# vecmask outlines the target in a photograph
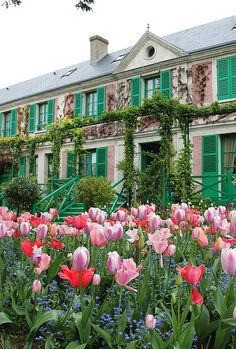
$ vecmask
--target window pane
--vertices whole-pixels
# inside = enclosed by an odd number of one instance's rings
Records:
[[[96,116],[97,114],[97,92],[95,92],[87,94],[87,112],[88,116]]]

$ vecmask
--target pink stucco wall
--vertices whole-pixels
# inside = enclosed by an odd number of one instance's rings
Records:
[[[107,153],[107,178],[111,181],[112,185],[114,182],[115,160],[115,146],[111,145],[113,146],[108,146]]]
[[[116,86],[115,84],[111,84],[107,86],[106,87],[106,110],[108,111],[116,109]]]
[[[193,175],[196,176],[201,176],[202,174],[202,136],[194,136],[193,139]]]
[[[194,64],[192,66],[192,94],[193,102],[200,105],[213,103],[212,102],[212,62],[202,62],[204,63]]]

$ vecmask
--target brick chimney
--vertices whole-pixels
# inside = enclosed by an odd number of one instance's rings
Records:
[[[105,56],[108,54],[108,46],[109,42],[105,39],[100,36],[96,35],[91,37],[90,38],[90,63],[93,64],[97,63],[98,62]]]

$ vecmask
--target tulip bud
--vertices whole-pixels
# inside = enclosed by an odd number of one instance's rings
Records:
[[[232,316],[236,321],[236,307],[235,305]]]
[[[28,222],[22,222],[20,225],[20,231],[22,235],[28,235],[31,229],[30,223]]]
[[[89,218],[93,221],[97,220],[96,219],[96,217],[98,213],[98,208],[90,207],[88,211]]]
[[[171,303],[174,305],[176,302],[176,295],[177,294],[173,293],[171,295]]]
[[[141,234],[138,241],[138,247],[140,250],[144,248],[145,245],[144,240],[143,234]]]
[[[96,286],[100,285],[101,281],[101,276],[98,274],[94,274],[92,281],[92,284]]]
[[[150,329],[154,329],[156,325],[156,320],[153,315],[149,314],[147,314],[145,318],[145,324],[146,328]]]
[[[40,280],[34,280],[32,287],[32,291],[35,293],[37,293],[41,291],[41,286],[42,288]]]
[[[114,232],[114,236],[113,239],[116,240],[120,240],[122,238],[123,234],[123,227],[120,223],[116,223],[113,227]]]
[[[118,210],[116,215],[116,219],[121,222],[124,222],[126,217],[126,212],[125,211],[120,209],[121,210]]]
[[[114,252],[109,252],[108,255],[107,268],[109,273],[114,274],[121,268],[121,260],[119,255],[117,251],[112,251]]]
[[[181,273],[179,273],[176,279],[175,284],[175,285],[180,286],[183,282],[182,276]]]
[[[80,271],[86,269],[87,269],[88,266],[90,261],[90,255],[88,249],[84,247],[78,247],[74,252],[72,259],[72,264],[74,268],[78,271]]]
[[[45,239],[46,235],[47,235],[48,227],[46,224],[39,224],[39,226],[37,228],[37,237],[42,240]]]
[[[125,247],[125,251],[128,253],[130,250],[130,245],[128,241],[126,241]]]

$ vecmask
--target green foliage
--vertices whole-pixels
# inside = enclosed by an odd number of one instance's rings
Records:
[[[113,198],[115,192],[109,180],[104,177],[99,177],[89,176],[81,179],[78,183],[75,188],[75,192],[74,197],[76,201],[82,202],[89,207],[96,207],[105,205],[109,203]]]
[[[39,187],[35,181],[30,178],[22,177],[13,178],[6,187],[4,191],[4,198],[7,202],[10,207],[12,207],[16,209],[18,213],[23,210],[31,210],[33,204],[39,200],[40,198],[40,191]]]

